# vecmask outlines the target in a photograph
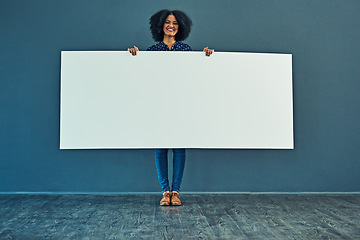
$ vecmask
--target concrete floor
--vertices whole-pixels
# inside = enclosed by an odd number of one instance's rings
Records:
[[[159,206],[160,195],[0,195],[0,239],[307,239],[360,239],[360,195],[208,195],[190,195],[184,194],[182,197],[183,205],[179,207],[163,207]]]

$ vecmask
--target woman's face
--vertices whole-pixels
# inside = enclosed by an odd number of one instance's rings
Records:
[[[164,24],[163,27],[164,34],[170,37],[174,37],[178,31],[178,24],[176,19],[174,15],[169,15],[166,19]]]

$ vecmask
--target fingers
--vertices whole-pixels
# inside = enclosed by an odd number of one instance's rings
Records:
[[[137,51],[139,51],[139,50],[135,45],[134,48],[128,48],[128,50],[133,56],[137,55]]]
[[[134,52],[134,48],[128,48],[128,50],[132,55],[136,55],[136,52]]]
[[[206,49],[205,47],[203,51],[205,52],[206,56],[210,56],[214,51],[214,49],[209,49],[207,46]]]

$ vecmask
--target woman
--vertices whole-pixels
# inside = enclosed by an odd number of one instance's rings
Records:
[[[150,19],[150,30],[155,41],[160,42],[146,49],[149,51],[192,51],[191,47],[181,41],[185,40],[188,36],[191,30],[192,20],[184,13],[177,10],[172,11],[164,9],[153,15]],[[159,204],[163,206],[173,205],[177,206],[181,205],[180,197],[179,193],[182,180],[185,163],[185,149],[172,149],[173,153],[173,178],[171,192],[168,177],[168,161],[167,157],[168,153],[168,149],[155,149],[155,159],[159,182],[162,188],[163,196]],[[134,48],[127,49],[131,54],[135,56],[139,50],[135,45]],[[205,52],[206,56],[210,56],[215,51],[206,47],[203,51]]]

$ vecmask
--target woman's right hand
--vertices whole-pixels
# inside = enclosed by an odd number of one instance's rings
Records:
[[[135,45],[134,48],[128,48],[128,51],[134,56],[138,55],[137,54],[137,50],[138,52],[139,50]]]

